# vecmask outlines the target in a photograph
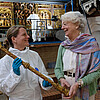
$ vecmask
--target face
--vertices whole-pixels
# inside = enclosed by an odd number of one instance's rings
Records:
[[[71,22],[66,22],[62,21],[62,29],[64,30],[65,34],[66,37],[67,35],[70,39],[72,35],[73,36],[77,30],[77,25]]]
[[[14,48],[21,50],[22,50],[26,47],[29,46],[29,41],[28,43],[29,37],[29,36],[26,31],[26,29],[22,28],[20,28],[19,31],[18,35],[16,36],[18,37],[12,37],[13,45],[14,43]]]

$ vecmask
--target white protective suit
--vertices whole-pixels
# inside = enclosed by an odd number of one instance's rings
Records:
[[[42,100],[41,90],[39,84],[40,83],[43,89],[47,90],[48,89],[52,87],[43,88],[42,83],[43,79],[38,76],[34,73],[29,70],[30,69],[25,69],[23,65],[20,66],[20,76],[16,75],[13,71],[12,64],[14,60],[14,59],[7,55],[4,56],[4,57],[0,59],[0,91],[1,91],[7,95],[9,96],[9,100]],[[37,52],[30,50],[27,48],[23,51],[19,51],[18,49],[13,49],[15,48],[10,47],[9,51],[14,54],[18,57],[22,59],[24,61],[29,63],[33,68],[37,67],[41,73],[45,75],[49,78],[51,77],[47,76],[47,72],[41,59]]]
[[[37,37],[36,33],[36,29],[40,29],[40,28],[36,26],[39,26],[39,20],[40,22],[38,14],[30,14],[30,15],[27,19],[27,20],[31,20],[32,25],[31,23],[32,33],[32,38],[34,42],[37,40],[37,39],[36,35]]]

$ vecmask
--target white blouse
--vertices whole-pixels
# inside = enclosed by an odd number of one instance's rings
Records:
[[[68,71],[74,73],[75,73],[76,67],[76,56],[77,54],[68,49],[66,49],[66,50],[63,57],[63,64],[64,66],[63,71]]]

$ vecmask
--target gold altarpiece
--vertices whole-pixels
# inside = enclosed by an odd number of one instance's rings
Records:
[[[62,25],[61,24],[60,20],[59,20],[55,22],[52,21],[52,16],[57,16],[58,19],[60,19],[61,15],[64,14],[65,10],[64,12],[64,5],[58,5],[44,4],[40,4],[24,3],[17,3],[19,2],[15,3],[13,2],[14,3],[6,2],[0,2],[0,27],[9,27],[15,24],[20,24],[25,25],[27,28],[31,28],[27,26],[31,26],[31,22],[29,22],[28,23],[27,18],[33,11],[34,9],[34,13],[38,14],[38,15],[40,19],[40,20],[44,20],[45,22],[46,27],[48,25],[52,26],[54,28],[60,28],[58,27]],[[24,9],[22,8],[23,6],[24,8]],[[39,24],[42,25],[42,23]]]
[[[4,2],[0,2],[0,27],[9,27],[13,25],[14,24],[13,19],[14,18],[13,13],[13,3]]]
[[[40,18],[40,20],[41,20],[45,19],[43,20],[48,21],[46,23],[47,27],[49,25],[53,27],[53,28],[57,28],[61,27],[61,20],[60,22],[61,15],[65,13],[64,6],[65,5],[52,5],[48,4],[50,5],[43,4],[45,5],[41,4],[42,5],[38,4],[37,5],[38,8],[36,8],[37,10],[37,12]],[[52,21],[52,16],[57,16],[58,20],[59,21]]]

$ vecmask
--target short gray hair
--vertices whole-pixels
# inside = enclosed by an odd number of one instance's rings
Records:
[[[80,30],[84,30],[86,24],[86,20],[84,16],[83,17],[83,13],[82,15],[79,11],[70,11],[61,16],[61,20],[67,22],[65,21],[69,21],[73,23],[77,23],[78,21],[79,27]]]

